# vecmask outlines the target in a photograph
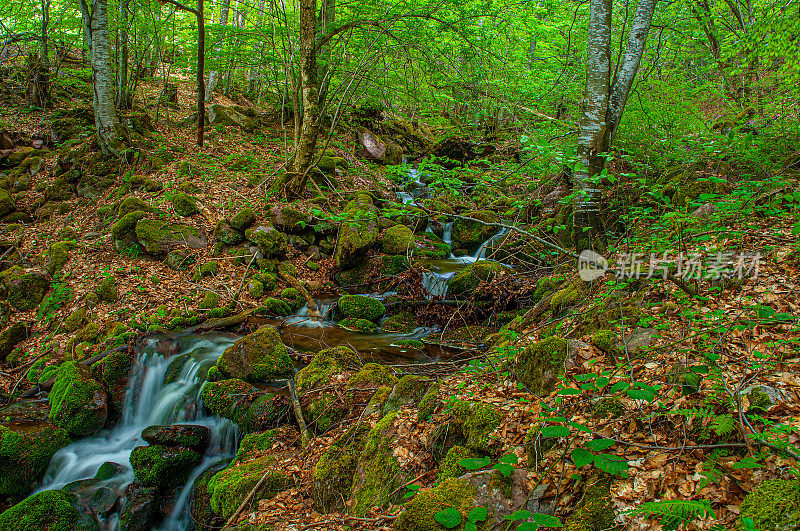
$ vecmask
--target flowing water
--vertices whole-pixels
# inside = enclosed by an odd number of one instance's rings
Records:
[[[40,490],[58,489],[77,481],[92,478],[104,462],[120,463],[123,471],[109,480],[91,483],[91,490],[84,493],[90,496],[96,488],[107,487],[120,496],[134,479],[129,460],[131,451],[137,446],[146,444],[141,437],[142,430],[151,425],[185,423],[208,426],[212,432],[212,441],[204,456],[202,463],[194,470],[187,484],[191,486],[194,480],[203,470],[222,459],[232,456],[237,448],[237,428],[229,421],[204,414],[200,399],[200,392],[209,368],[214,365],[223,351],[235,341],[235,336],[220,334],[208,334],[201,336],[186,336],[175,340],[153,339],[137,354],[134,367],[125,396],[120,420],[114,428],[77,441],[58,451],[52,459]],[[160,528],[166,531],[182,531],[190,526],[188,510],[191,488],[184,488],[176,501],[174,510]],[[106,529],[115,530],[119,519],[113,514],[104,523]],[[169,368],[172,375],[171,380],[165,384],[165,378]],[[169,349],[170,341],[177,341],[176,348]],[[170,368],[171,363],[181,366]]]

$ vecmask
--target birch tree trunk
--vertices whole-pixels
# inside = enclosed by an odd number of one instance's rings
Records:
[[[128,16],[130,0],[120,0],[119,5],[119,46],[118,65],[116,95],[115,99],[117,107],[126,109],[131,107],[131,102],[128,93],[129,47],[128,20]]]
[[[90,62],[91,52],[91,29],[90,22],[91,18],[86,0],[78,0],[79,10],[81,14],[82,24],[82,34],[83,46],[82,55],[85,60]]]
[[[317,31],[316,0],[300,0],[300,86],[302,98],[302,122],[299,139],[293,161],[288,183],[285,189],[285,196],[290,197],[297,197],[302,194],[314,156],[319,132],[319,91],[317,75],[316,39]]]
[[[108,0],[92,0],[91,21],[91,61],[94,93],[93,102],[95,117],[95,123],[101,148],[104,153],[114,152],[115,138],[118,134],[119,122],[114,103],[114,75],[111,63],[111,52],[108,31]]]
[[[612,0],[590,0],[589,29],[587,43],[587,69],[586,88],[578,138],[577,167],[573,174],[573,190],[575,194],[573,210],[573,232],[575,247],[578,253],[586,249],[601,250],[604,246],[604,230],[600,216],[600,193],[596,183],[596,177],[602,170],[604,161],[600,154],[604,147],[607,128],[606,119],[609,107],[611,58],[610,53]]]
[[[225,40],[225,27],[228,23],[230,3],[230,0],[223,0],[220,10],[220,19],[219,24],[222,28],[221,34],[214,48],[214,57],[216,61],[220,61],[220,56]],[[215,87],[219,80],[219,73],[218,68],[216,68],[209,73],[208,80],[206,85],[205,100],[207,102],[212,100]]]

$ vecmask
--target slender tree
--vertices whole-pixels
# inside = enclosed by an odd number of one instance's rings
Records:
[[[215,61],[219,62],[225,40],[226,28],[228,22],[230,6],[230,0],[223,0],[220,10],[220,17],[219,24],[221,28],[221,32],[214,48],[214,57]],[[219,64],[209,73],[205,96],[205,101],[211,101],[216,86],[219,80]]]

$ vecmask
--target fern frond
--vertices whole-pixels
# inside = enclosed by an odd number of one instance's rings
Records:
[[[660,517],[662,526],[665,531],[675,531],[682,526],[686,526],[699,517],[703,518],[710,516],[716,520],[716,516],[711,507],[711,503],[706,500],[666,500],[655,502],[646,502],[627,513],[631,516],[644,516],[645,518]]]

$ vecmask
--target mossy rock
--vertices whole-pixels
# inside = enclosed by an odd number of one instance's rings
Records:
[[[295,376],[298,394],[302,395],[309,392],[318,386],[326,385],[333,375],[351,371],[360,367],[361,363],[355,351],[345,345],[319,351],[309,364],[298,372]]]
[[[76,242],[68,241],[63,241],[51,244],[48,250],[47,271],[51,277],[60,273],[70,258],[69,252],[79,246]]]
[[[315,393],[310,397],[304,397],[301,403],[302,407],[303,415],[309,425],[313,428],[316,433],[322,433],[326,432],[334,426],[334,424],[340,421],[346,417],[349,410],[348,404],[333,394]]]
[[[416,406],[422,399],[426,393],[430,385],[430,381],[422,376],[414,375],[405,375],[398,381],[383,407],[385,412],[395,411],[403,407],[410,406]]]
[[[622,353],[618,347],[619,340],[619,336],[614,330],[601,330],[592,335],[591,339],[593,344],[602,351],[613,356],[618,357]]]
[[[208,489],[208,484],[214,476],[230,464],[230,460],[222,460],[222,461],[210,467],[201,473],[193,484],[189,511],[192,521],[208,528],[223,528],[225,521],[218,515],[216,515],[211,507],[211,494]]]
[[[263,325],[256,331],[239,339],[224,351],[216,365],[220,372],[228,377],[251,381],[264,381],[291,374],[293,366],[286,347],[281,340],[280,334],[275,327],[268,325]]]
[[[344,295],[338,299],[338,310],[346,317],[350,317],[360,319],[365,319],[371,321],[376,321],[382,317],[385,313],[385,307],[381,301],[373,298],[361,295]]]
[[[268,430],[266,431],[246,434],[242,439],[237,452],[236,460],[243,460],[248,454],[255,453],[262,453],[268,451],[276,441],[276,430]]]
[[[440,484],[446,479],[459,477],[468,472],[468,470],[459,464],[461,459],[481,457],[473,450],[457,445],[449,449],[438,466],[437,480]]]
[[[464,446],[480,452],[488,452],[493,442],[491,434],[500,424],[502,417],[499,411],[492,405],[485,402],[458,400],[453,403],[451,412],[453,417],[453,422],[458,425],[466,440]]]
[[[211,291],[207,291],[199,306],[200,309],[209,310],[213,309],[218,307],[220,299],[219,295],[216,293]]]
[[[796,480],[773,479],[765,481],[757,485],[745,498],[740,507],[740,518],[751,518],[754,524],[756,530],[773,530],[796,529],[800,526],[800,481]],[[744,531],[744,526],[740,523],[736,529]]]
[[[472,221],[458,218],[453,222],[452,231],[452,239],[454,248],[464,250],[471,254],[477,251],[481,244],[499,231],[498,227],[490,225],[486,225],[477,221]],[[465,212],[464,216],[470,217],[484,222],[495,223],[499,221],[498,215],[493,212],[492,211],[477,211]]]
[[[153,445],[155,446],[138,446],[131,452],[130,462],[137,480],[146,487],[158,487],[162,492],[185,483],[192,471],[202,460],[201,454],[187,448]]]
[[[442,405],[442,401],[440,400],[438,394],[440,389],[440,385],[438,382],[431,385],[420,402],[418,408],[417,420],[422,421],[426,420]]]
[[[556,274],[548,276],[542,277],[537,280],[536,287],[532,297],[532,302],[537,303],[551,294],[556,292],[559,288],[564,279],[563,275]]]
[[[593,416],[600,418],[606,418],[610,417],[614,418],[618,418],[625,413],[625,408],[620,399],[614,396],[607,396],[599,399],[593,403]]]
[[[281,206],[274,210],[272,218],[275,225],[282,230],[290,232],[301,232],[311,223],[312,219],[311,215],[288,205],[286,206]]]
[[[7,190],[0,189],[0,217],[5,216],[12,212],[16,209],[16,205],[14,200],[11,195]]]
[[[18,429],[13,426],[10,428],[0,425],[0,497],[24,496],[30,493],[41,481],[55,452],[70,443],[70,439],[66,431],[49,423],[38,423],[32,426]]]
[[[343,286],[362,286],[374,279],[375,281],[370,284],[378,289],[388,289],[392,284],[392,277],[408,269],[409,265],[407,257],[403,255],[381,255],[370,257],[363,263],[351,269],[337,273],[334,277],[337,282]]]
[[[248,207],[245,207],[234,215],[231,219],[230,222],[231,227],[239,231],[244,231],[254,224],[256,219],[255,215],[252,209]]]
[[[195,281],[204,278],[217,275],[219,271],[219,263],[216,261],[209,261],[195,266],[195,272],[193,278]]]
[[[387,254],[406,254],[414,248],[414,235],[411,229],[403,225],[396,225],[387,229],[380,240],[382,251]]]
[[[259,299],[263,297],[264,293],[264,286],[259,280],[255,279],[251,279],[248,283],[248,293],[252,299]],[[289,315],[290,312],[287,309],[287,313],[277,315]]]
[[[366,320],[353,317],[347,317],[336,323],[339,327],[352,332],[363,333],[369,334],[370,333],[377,333],[380,331],[377,325],[371,321]]]
[[[80,514],[76,507],[78,498],[75,494],[59,490],[45,490],[29,497],[0,514],[0,529],[7,531],[73,531],[78,528]]]
[[[576,282],[556,292],[550,300],[550,308],[556,318],[564,314],[567,309],[576,305],[582,300],[581,286],[580,283]]]
[[[111,226],[112,239],[116,250],[121,253],[137,253],[141,251],[142,247],[139,242],[136,235],[136,226],[138,222],[146,217],[147,213],[143,211],[134,211],[123,216]]]
[[[133,196],[129,196],[122,201],[117,211],[117,215],[120,219],[131,213],[139,212],[159,214],[162,212],[143,200]]]
[[[316,509],[323,513],[329,513],[343,508],[346,500],[350,497],[359,456],[366,441],[369,431],[365,425],[357,425],[344,433],[331,444],[319,459],[314,467],[313,499]]]
[[[0,361],[4,362],[8,356],[13,352],[15,347],[21,342],[27,339],[30,329],[30,324],[26,322],[15,322],[10,325],[1,332],[0,333]]]
[[[395,522],[393,529],[397,531],[441,531],[445,528],[436,521],[435,514],[449,508],[455,509],[460,514],[462,523],[450,529],[463,529],[468,515],[476,507],[473,501],[477,491],[465,481],[458,479],[447,479],[435,488],[418,493],[411,501],[407,503],[404,510]]]
[[[568,343],[566,339],[556,336],[552,336],[542,341],[526,347],[517,354],[515,369],[518,380],[537,396],[543,396],[552,391],[564,367],[568,354]]]
[[[415,254],[418,257],[428,258],[438,260],[447,259],[451,254],[451,247],[434,234],[429,232],[419,234],[415,235],[415,245],[416,249]]]
[[[286,288],[280,292],[280,298],[288,304],[292,312],[295,312],[301,308],[306,302],[304,297],[297,289],[293,288]]]
[[[147,253],[157,257],[163,257],[171,250],[186,247],[193,249],[203,249],[208,243],[206,238],[199,229],[193,226],[179,223],[174,223],[153,219],[142,219],[136,225],[135,230],[137,238]]]
[[[133,354],[126,349],[121,351],[109,354],[102,359],[94,363],[91,367],[92,373],[97,380],[102,383],[111,398],[113,406],[113,412],[118,415],[121,413],[128,384],[129,377],[134,364]],[[117,324],[125,326],[121,323]]]
[[[14,266],[0,274],[0,296],[6,297],[10,305],[18,311],[26,311],[34,309],[41,303],[50,287],[50,283],[47,276],[43,272],[37,271],[27,271],[18,266]]]
[[[172,198],[173,208],[178,215],[182,217],[189,217],[199,213],[199,209],[197,205],[197,199],[183,192],[177,192]]]
[[[64,429],[71,435],[78,437],[90,435],[103,427],[108,417],[108,398],[102,385],[94,379],[86,368],[73,361],[68,361],[60,367],[51,391],[48,396],[50,407],[49,417],[51,422]]]
[[[149,426],[142,431],[141,436],[144,441],[153,446],[158,445],[170,447],[181,447],[190,449],[200,453],[204,452],[211,442],[212,433],[209,427],[200,425],[184,424],[174,424],[170,425],[155,425]]]
[[[109,275],[104,278],[96,288],[95,292],[101,301],[111,303],[117,302],[119,298],[116,278]]]
[[[264,257],[272,257],[285,255],[288,249],[288,240],[285,234],[281,233],[274,227],[270,225],[261,225],[261,226],[249,228],[245,233],[246,238],[257,245]]]
[[[398,381],[392,369],[385,365],[377,363],[367,363],[347,381],[347,389],[366,388],[376,388],[385,385],[394,386]]]
[[[398,439],[395,426],[396,412],[391,412],[376,423],[367,436],[363,451],[357,463],[354,478],[352,496],[355,501],[350,511],[356,516],[363,516],[373,507],[381,507],[399,498],[399,487],[404,484],[406,477],[400,468],[397,458],[393,455]]]
[[[564,530],[569,531],[601,531],[615,528],[615,514],[610,494],[611,481],[607,479],[600,479],[595,477],[588,481],[583,493],[583,497],[572,514],[564,523]]]
[[[400,224],[409,228],[412,232],[417,233],[424,231],[428,224],[428,216],[423,209],[412,205],[404,205],[402,213],[393,215],[391,219]]]
[[[228,245],[236,245],[244,241],[245,238],[242,232],[233,228],[229,222],[225,220],[220,220],[216,225],[214,229],[214,235],[218,241]]]
[[[447,296],[465,296],[474,292],[481,282],[491,281],[500,276],[511,274],[511,270],[507,267],[497,262],[485,260],[479,260],[474,263],[469,265],[448,280]]]
[[[195,261],[195,257],[184,250],[174,249],[167,254],[166,260],[166,264],[171,270],[180,272],[188,270]]]
[[[377,242],[379,231],[376,219],[377,209],[374,205],[371,197],[367,194],[361,193],[347,204],[344,211],[353,221],[340,224],[334,255],[336,266],[342,269],[349,269],[358,266],[364,259],[368,250]]]
[[[264,456],[242,463],[235,463],[214,475],[208,483],[207,489],[211,494],[210,504],[213,511],[225,518],[230,518],[247,496],[259,482],[267,470],[274,466],[275,458],[271,456]],[[249,501],[255,506],[261,500],[266,500],[287,489],[293,485],[292,480],[279,471],[275,471],[268,475],[254,496]]]
[[[63,323],[63,327],[66,332],[72,333],[89,323],[90,319],[90,316],[87,311],[87,307],[82,307],[75,310],[64,319]]]
[[[287,397],[273,394],[263,391],[246,382],[236,379],[208,382],[202,388],[201,397],[205,406],[216,415],[233,421],[245,432],[257,432],[277,427],[289,421],[291,408]]]
[[[284,317],[292,315],[291,309],[287,302],[276,298],[271,297],[264,300],[262,304],[262,307],[267,315],[271,315],[275,316]]]

